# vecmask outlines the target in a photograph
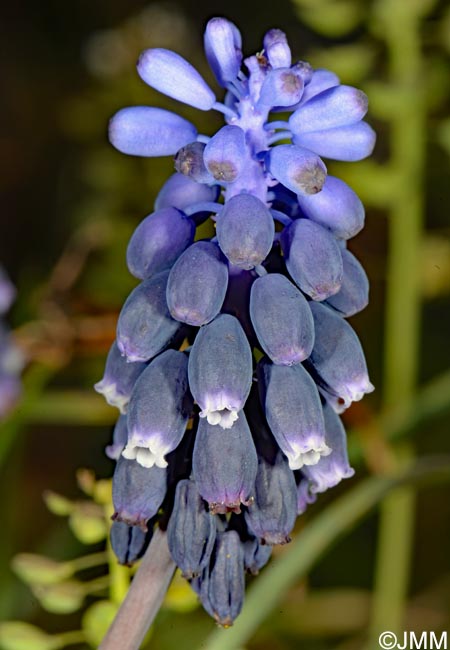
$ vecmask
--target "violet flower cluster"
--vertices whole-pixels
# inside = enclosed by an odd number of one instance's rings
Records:
[[[7,324],[3,319],[11,307],[16,297],[16,289],[1,266],[0,268],[0,419],[4,418],[14,406],[21,392],[21,381],[20,376],[24,363],[23,355],[14,342]]]
[[[360,90],[341,84],[336,74],[293,59],[284,33],[274,28],[265,35],[261,53],[243,59],[239,29],[223,17],[208,22],[204,41],[207,60],[220,86],[227,90],[223,104],[199,73],[177,53],[158,48],[145,51],[138,60],[138,74],[148,85],[174,99],[204,111],[220,111],[227,123],[211,137],[199,134],[191,122],[165,109],[142,106],[121,109],[110,121],[110,140],[119,151],[136,156],[175,156],[176,173],[168,179],[157,196],[154,211],[139,224],[129,242],[127,260],[129,271],[141,282],[128,297],[119,316],[116,340],[109,353],[104,376],[95,388],[121,411],[107,454],[117,462],[113,480],[114,519],[111,541],[121,563],[131,563],[144,552],[156,521],[167,530],[170,554],[199,595],[204,608],[222,625],[229,626],[240,612],[244,595],[244,572],[256,573],[267,562],[273,545],[287,543],[297,517],[318,495],[353,474],[347,456],[345,431],[338,414],[372,390],[360,341],[346,319],[366,307],[369,281],[359,262],[347,248],[347,241],[363,228],[364,209],[358,196],[342,180],[328,175],[323,158],[354,162],[371,154],[376,135],[364,120],[368,100]],[[215,237],[196,240],[196,228],[210,218],[215,223]]]

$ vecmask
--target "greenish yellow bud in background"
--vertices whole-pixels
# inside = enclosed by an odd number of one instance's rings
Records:
[[[44,492],[43,497],[47,507],[51,513],[60,516],[68,516],[72,512],[73,506],[73,502],[63,496],[56,493],[50,490]]]
[[[88,642],[93,648],[97,648],[105,635],[117,612],[118,605],[108,600],[101,600],[90,606],[85,612],[82,619],[82,628]]]
[[[104,540],[107,536],[108,530],[104,516],[103,509],[99,506],[90,502],[78,502],[73,508],[69,520],[69,525],[72,531],[79,541],[85,544],[94,544]]]
[[[36,585],[32,587],[32,591],[43,608],[52,613],[59,614],[67,614],[72,613],[80,609],[83,603],[86,592],[85,586],[79,581],[72,580],[54,585]]]
[[[60,643],[58,637],[49,635],[37,627],[27,623],[19,621],[9,621],[0,623],[0,647],[4,650],[53,650],[60,647]]]
[[[93,493],[93,497],[96,503],[103,505],[107,505],[111,503],[112,497],[112,483],[111,479],[103,479],[97,481],[95,485]]]
[[[47,557],[34,554],[22,553],[15,556],[12,561],[12,567],[15,573],[25,582],[32,585],[33,584],[47,585],[57,583],[70,577],[74,571],[69,563],[59,562]]]
[[[81,490],[88,496],[92,496],[95,488],[96,480],[94,471],[86,468],[81,468],[77,470],[76,476],[78,485]]]

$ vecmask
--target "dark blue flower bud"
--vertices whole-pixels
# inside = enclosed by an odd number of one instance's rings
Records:
[[[112,524],[110,532],[110,538],[111,546],[120,564],[130,566],[139,559],[141,558],[148,546],[153,534],[153,527],[149,526],[147,532],[143,531],[139,526],[131,526],[121,521],[115,520]]]
[[[321,191],[327,175],[327,170],[324,164],[316,154],[302,146],[283,144],[271,148],[269,156],[269,169],[271,174],[286,187],[297,194],[315,194]]]
[[[365,215],[364,206],[354,191],[343,181],[333,176],[328,176],[320,193],[313,195],[298,195],[298,202],[304,215],[308,218],[329,230],[338,238],[348,239],[354,236],[363,228]]]
[[[303,105],[313,97],[332,87],[340,85],[339,77],[334,73],[325,69],[316,69],[312,74],[310,81],[309,79],[307,86],[305,83],[305,89],[302,97],[301,104]]]
[[[242,42],[240,32],[234,24],[224,18],[212,18],[207,24],[204,36],[204,47],[206,56],[209,64],[218,82],[221,86],[226,87],[228,83],[233,81],[237,78],[242,62],[242,54],[241,50]]]
[[[146,83],[160,92],[172,98],[202,110],[211,110],[216,100],[215,95],[195,68],[183,58],[174,52],[160,48],[154,48],[144,51],[140,56],[137,67],[139,75]],[[194,136],[191,141],[195,140]]]
[[[196,337],[189,358],[189,384],[192,393],[201,410],[200,417],[207,418],[209,424],[214,425],[220,424],[220,428],[228,429],[238,418],[238,412],[243,408],[251,387],[252,373],[252,356],[250,347],[244,332],[237,319],[229,314],[222,314],[210,323],[202,327]]]
[[[310,355],[314,341],[314,328],[312,315],[307,301],[294,285],[283,275],[276,273],[271,273],[257,279],[252,285],[250,301],[250,313],[254,329],[262,348],[275,364],[286,365],[291,365],[301,362]]]
[[[297,514],[297,492],[295,478],[293,472],[289,467],[287,460],[279,450],[273,463],[269,462],[261,455],[258,459],[258,470],[255,482],[254,502],[245,513],[245,519],[250,531],[264,543],[269,545],[282,544],[290,541],[289,535],[294,526]]]
[[[121,415],[118,419],[114,428],[113,435],[113,440],[112,444],[107,446],[105,450],[106,455],[112,460],[118,460],[121,454],[127,443],[128,438],[127,415]]]
[[[125,413],[133,388],[137,379],[146,367],[145,363],[138,362],[132,363],[127,362],[120,351],[115,341],[111,347],[108,354],[105,367],[104,375],[101,381],[97,382],[94,387],[97,392],[102,394],[110,405],[115,406],[123,413]]]
[[[211,184],[215,182],[205,165],[203,156],[206,145],[201,142],[192,142],[180,149],[175,156],[175,169],[180,173],[191,178],[198,183],[204,183]]]
[[[342,283],[343,269],[341,251],[335,239],[331,233],[318,224],[307,219],[299,219],[283,230],[281,238],[281,244],[285,259],[287,270],[300,289],[314,300],[321,301],[338,292]]]
[[[321,404],[317,388],[311,377],[300,364],[290,367],[273,365],[264,358],[258,365],[258,372],[261,400],[269,426],[279,446],[288,458],[290,468],[294,470],[303,466],[317,463],[321,456],[329,454],[331,451],[325,442],[325,430]]]
[[[149,279],[144,281],[133,290],[127,299],[120,313],[117,328],[117,344],[120,351],[130,362],[141,361],[147,361],[163,350],[175,335],[180,326],[179,322],[171,318],[166,301],[166,288],[169,271],[164,271]]]
[[[361,311],[367,306],[369,297],[369,284],[367,276],[362,266],[352,253],[345,249],[341,249],[341,253],[343,262],[343,280],[339,292],[328,299],[327,303],[347,318]]]
[[[244,131],[237,126],[227,125],[219,130],[208,142],[204,151],[204,162],[208,170],[215,180],[221,183],[227,183],[235,181],[241,173],[247,162],[248,157]]]
[[[227,202],[217,216],[216,233],[220,247],[232,264],[247,270],[262,263],[268,254],[272,246],[275,229],[273,219],[269,210],[261,200],[250,194],[243,193],[234,196]]]
[[[134,460],[130,460],[120,457],[117,463],[113,477],[112,495],[115,512],[112,519],[121,521],[131,526],[138,526],[147,532],[147,521],[157,513],[166,493],[167,481],[166,469],[155,466],[151,468],[145,468]]]
[[[335,486],[343,479],[353,477],[354,471],[349,464],[347,449],[347,439],[345,430],[340,418],[327,403],[323,408],[326,435],[325,433],[326,442],[332,450],[331,454],[326,457],[322,457],[316,465],[302,468],[302,473],[308,481],[308,488],[311,494],[321,493]]]
[[[367,112],[368,104],[367,96],[361,90],[345,85],[340,85],[328,89],[316,95],[307,102],[302,104],[291,116],[289,120],[290,129],[296,136],[304,133],[351,125],[361,120]]]
[[[269,71],[262,85],[260,96],[258,102],[258,109],[269,108],[273,106],[288,107],[298,103],[303,95],[304,83],[301,74],[294,69],[288,68],[278,68]]]
[[[169,111],[155,107],[137,106],[122,109],[115,114],[109,123],[109,139],[115,148],[125,154],[148,157],[173,155],[186,144],[196,139],[197,135],[197,130],[192,124],[183,118]]]
[[[312,151],[323,157],[343,161],[357,161],[369,156],[372,152],[375,145],[376,135],[372,128],[365,122],[361,121],[349,126],[345,126],[323,130],[294,135],[293,140],[294,144]]]
[[[262,568],[266,565],[270,558],[272,553],[272,546],[267,544],[261,544],[256,538],[252,537],[252,538],[243,542],[244,558],[244,567],[246,571],[252,575],[257,575]]]
[[[254,491],[254,484],[258,465],[256,451],[244,413],[240,411],[238,420],[226,431],[219,427],[210,424],[204,419],[199,421],[193,454],[193,474],[198,490],[203,498],[208,502],[212,513],[240,512],[240,503],[247,504],[252,502]]]
[[[306,363],[318,382],[324,395],[336,412],[340,413],[350,406],[351,402],[361,400],[365,393],[373,392],[374,388],[369,381],[365,359],[359,339],[349,324],[332,309],[324,305],[316,303],[311,303],[311,309],[313,314],[315,327],[315,344],[310,357]]]
[[[226,293],[228,282],[228,268],[226,262],[217,245],[208,241],[200,241],[191,245],[179,258],[174,265],[169,276],[166,293],[169,310],[173,318],[179,321],[196,326],[204,325],[216,317],[222,306]]]
[[[173,350],[168,350],[152,361],[137,381],[130,402],[128,412],[128,442],[123,452],[124,458],[135,459],[144,467],[150,468],[155,464],[159,467],[167,467],[165,455],[177,448],[182,438],[193,406],[188,387],[187,369],[188,361],[184,353]]]
[[[157,211],[148,216],[138,225],[131,238],[127,250],[127,264],[130,271],[136,278],[147,279],[159,272],[170,268],[179,256],[193,241],[195,232],[195,226],[192,220],[188,218],[175,208],[166,208]]]
[[[235,531],[228,531],[217,536],[214,563],[210,571],[209,578],[202,587],[201,594],[202,603],[220,626],[227,627],[231,626],[242,609],[245,589],[244,568],[244,551],[238,535]]]
[[[264,36],[263,42],[266,55],[272,68],[288,68],[291,64],[291,52],[285,33],[278,29],[270,29]]]
[[[182,480],[177,485],[173,510],[169,522],[167,530],[169,549],[173,559],[181,570],[185,578],[189,579],[200,574],[209,563],[216,536],[216,528],[215,519],[206,510],[205,503],[198,492],[196,485],[193,480]]]
[[[210,186],[198,183],[186,176],[176,173],[169,177],[160,190],[155,201],[155,210],[172,207],[182,211],[191,204],[215,201],[218,195],[219,190],[219,186]]]

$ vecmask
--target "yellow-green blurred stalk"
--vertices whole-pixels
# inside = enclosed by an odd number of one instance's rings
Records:
[[[416,2],[405,2],[401,0],[379,0],[375,10],[382,27],[388,52],[389,86],[396,97],[395,108],[389,117],[391,154],[390,169],[396,180],[389,198],[389,252],[388,256],[384,359],[384,409],[410,403],[414,399],[418,370],[421,294],[419,273],[421,240],[423,225],[423,173],[425,153],[425,125],[426,111],[424,95],[420,90],[424,76],[422,65],[420,36],[421,16]],[[415,496],[413,488],[405,487],[395,491],[384,500],[381,507],[373,605],[369,647],[377,647],[379,634],[386,629],[399,634],[403,631],[404,613],[408,590],[413,539]],[[408,463],[412,453],[411,446],[404,444],[396,450],[396,463]]]

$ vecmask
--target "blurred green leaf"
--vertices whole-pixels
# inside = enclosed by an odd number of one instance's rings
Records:
[[[290,592],[289,597],[283,605],[283,618],[289,621],[289,632],[305,636],[336,636],[354,633],[364,628],[368,624],[369,617],[371,594],[369,590],[345,588],[337,589],[318,589],[305,594],[301,594],[296,598],[296,592]],[[277,618],[274,616],[274,624],[277,625]]]
[[[445,50],[450,54],[450,5],[446,11],[440,22],[439,28],[440,30],[440,40]]]
[[[443,120],[438,127],[437,132],[438,141],[445,150],[450,157],[450,118],[446,118],[448,119]]]

